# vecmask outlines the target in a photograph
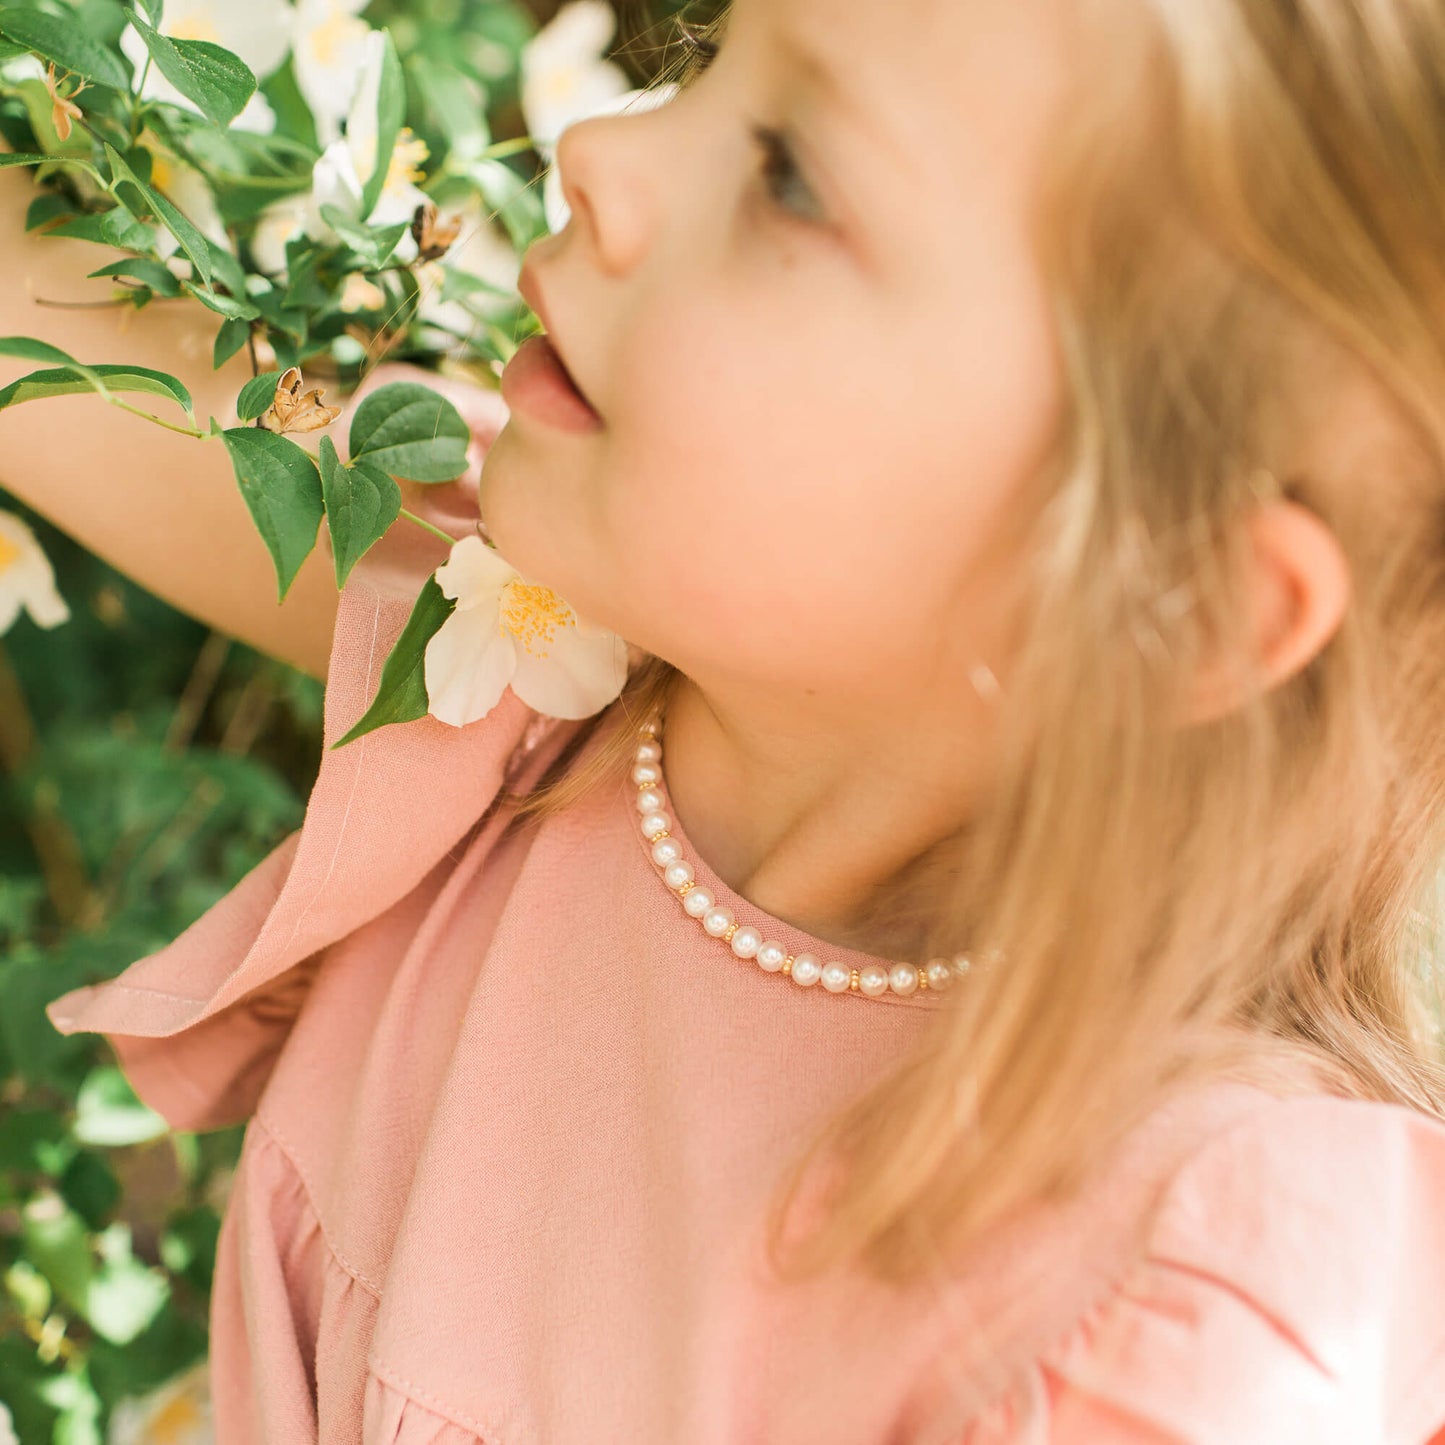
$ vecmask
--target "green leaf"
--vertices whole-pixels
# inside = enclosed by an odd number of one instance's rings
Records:
[[[383,60],[378,91],[377,122],[377,145],[375,166],[363,186],[360,215],[363,220],[369,218],[381,195],[390,166],[397,139],[405,119],[406,100],[404,75],[390,32],[383,30]]]
[[[358,222],[335,206],[324,204],[321,208],[321,215],[370,270],[379,270],[393,254],[397,246],[412,224],[408,221],[389,226],[373,228]]]
[[[52,158],[42,154],[17,152],[7,152],[0,155],[0,168],[7,168],[25,165],[37,165],[47,163]]]
[[[338,588],[343,587],[353,566],[386,532],[399,515],[402,500],[400,489],[394,479],[379,469],[364,462],[343,467],[331,438],[323,437],[320,444],[320,468],[325,506]]]
[[[163,372],[137,366],[119,365],[96,365],[88,370],[102,378],[108,391],[150,394],[177,402],[194,424],[192,399],[186,387],[175,377]],[[57,396],[86,392],[96,389],[88,379],[76,376],[70,369],[58,368],[34,372],[0,389],[0,411],[25,402]]]
[[[78,215],[55,226],[48,234],[54,236],[71,237],[138,252],[149,252],[154,244],[154,236],[151,230],[135,220],[125,206],[117,204],[104,212]]]
[[[274,370],[256,375],[244,385],[237,398],[237,411],[239,420],[246,422],[253,421],[263,415],[270,407],[274,399],[276,387],[282,373]]]
[[[366,397],[354,414],[350,430],[351,462],[364,461],[393,475],[422,483],[454,480],[467,469],[466,453],[471,439],[470,428],[450,402],[425,385],[399,381],[379,388]]]
[[[92,1070],[82,1082],[76,1098],[76,1118],[73,1133],[81,1144],[117,1146],[141,1143],[169,1132],[168,1122],[138,1099],[120,1070],[114,1066],[102,1065]]]
[[[116,182],[124,180],[134,186],[156,217],[170,230],[204,282],[209,286],[212,279],[212,268],[207,239],[171,202],[140,179],[121,155],[107,141],[104,148]],[[1,19],[10,12],[0,12]]]
[[[184,291],[214,312],[230,320],[247,321],[258,318],[261,312],[248,301],[222,294],[208,287],[199,286],[191,282],[181,282]]]
[[[256,90],[257,78],[240,58],[222,47],[208,41],[173,38],[161,34],[132,12],[131,24],[143,40],[161,74],[183,95],[193,102],[207,118],[224,127],[238,116]]]
[[[181,285],[177,277],[163,263],[147,257],[133,257],[114,262],[88,274],[90,278],[115,277],[130,277],[163,296],[174,297],[181,295]]]
[[[234,319],[226,319],[218,330],[213,349],[213,369],[218,370],[245,345],[250,333],[250,326],[245,322]]]
[[[324,510],[320,480],[315,461],[304,449],[284,437],[263,428],[243,427],[222,432],[240,489],[273,560],[278,578],[278,601],[283,601],[296,573],[314,547]]]
[[[63,367],[87,379],[94,390],[103,395],[108,395],[109,389],[96,370],[79,362],[67,353],[50,344],[27,337],[0,337],[0,355],[12,356],[22,360],[35,361]]]
[[[424,664],[426,646],[456,607],[455,601],[446,597],[433,575],[427,579],[405,627],[384,663],[377,695],[367,710],[354,726],[330,747],[338,748],[381,726],[415,720],[428,714],[428,700],[425,687]]]
[[[42,10],[25,7],[6,7],[0,14],[0,33],[63,69],[74,73],[89,81],[124,91],[129,91],[130,83],[125,67],[114,53],[94,37],[78,18],[53,15]]]

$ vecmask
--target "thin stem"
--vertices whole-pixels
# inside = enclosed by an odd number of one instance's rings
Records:
[[[401,517],[432,533],[446,542],[449,547],[455,545],[456,538],[407,509],[403,508],[398,512]]]
[[[494,159],[526,151],[534,148],[534,143],[531,137],[521,137],[489,145],[482,153],[484,158]]]
[[[112,396],[107,398],[113,406],[149,421],[168,430],[197,439],[206,439],[211,434],[205,431],[168,422],[142,409],[130,405]]]

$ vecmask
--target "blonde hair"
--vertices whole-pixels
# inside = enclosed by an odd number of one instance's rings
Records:
[[[1270,1079],[1272,1061],[1303,1059],[1326,1090],[1445,1115],[1435,943],[1445,786],[1445,13],[1435,0],[1121,0],[1104,27],[1080,20],[1108,63],[1078,65],[1083,91],[1053,152],[1035,237],[1072,393],[1067,428],[1035,487],[1038,521],[1026,638],[1000,707],[998,781],[977,817],[884,891],[876,915],[916,922],[927,958],[990,945],[1002,956],[963,980],[916,1050],[818,1133],[778,1196],[770,1237],[780,1273],[798,1279],[846,1258],[900,1282],[1029,1203],[1070,1193],[1097,1158],[1170,1089],[1210,1076]],[[1340,630],[1303,672],[1222,719],[1184,729],[1167,723],[1183,685],[1220,646],[1245,649],[1243,513],[1278,494],[1313,508],[1335,531],[1351,564],[1353,594]],[[1304,463],[1344,385],[1383,400],[1394,428],[1374,450]],[[518,806],[523,816],[553,813],[627,768],[635,729],[618,725],[584,773],[567,763]],[[820,1229],[782,1248],[785,1220],[810,1165],[847,1162]],[[639,721],[677,685],[675,669],[649,657],[608,716]]]

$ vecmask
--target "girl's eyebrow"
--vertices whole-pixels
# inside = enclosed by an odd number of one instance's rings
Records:
[[[857,88],[848,82],[827,56],[813,46],[805,32],[780,25],[774,34],[777,52],[788,58],[810,88],[831,108],[858,129],[889,149],[897,163],[907,165],[909,158],[904,147],[874,113],[859,101]]]

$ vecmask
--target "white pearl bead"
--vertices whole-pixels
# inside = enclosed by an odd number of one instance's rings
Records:
[[[681,858],[681,848],[676,839],[670,837],[657,840],[652,847],[652,859],[660,866],[667,868],[680,862]],[[691,874],[689,869],[689,879]]]
[[[811,987],[822,977],[822,959],[815,954],[799,954],[793,961],[793,983],[802,985],[803,989]]]
[[[761,933],[753,926],[743,926],[736,931],[731,940],[731,948],[739,958],[752,958],[757,954],[763,942]]]
[[[702,918],[704,930],[714,937],[721,937],[734,922],[734,916],[728,909],[721,907],[713,907]]]
[[[671,825],[671,819],[667,813],[660,811],[655,811],[644,816],[641,820],[641,830],[644,836],[651,839],[657,834],[670,831]]]
[[[661,745],[655,741],[649,740],[638,745],[635,756],[639,763],[656,763],[660,761],[662,754]]]
[[[756,959],[760,967],[769,972],[775,972],[780,971],[787,956],[786,951],[781,944],[770,940],[762,943],[756,953]]]
[[[640,791],[637,797],[637,808],[640,813],[649,813],[663,808],[665,800],[661,792],[655,788],[647,788]]]
[[[791,971],[791,976],[794,982],[802,986],[811,986],[819,980],[822,972],[822,962],[812,953],[801,953],[795,956]]]
[[[942,991],[951,985],[953,977],[953,970],[949,960],[940,958],[929,961],[926,967],[925,972],[928,988],[932,990]]]
[[[683,897],[683,906],[690,915],[700,918],[714,906],[715,900],[712,894],[706,888],[693,888]]]
[[[953,962],[956,973],[961,974],[967,973],[972,966],[973,961],[971,955],[966,953],[962,953],[955,956]]]
[[[839,961],[829,961],[822,969],[821,980],[826,990],[836,992],[848,991],[851,981],[851,969]]]
[[[657,785],[662,781],[660,769],[654,764],[642,763],[635,766],[631,775],[633,782],[640,787]]]
[[[685,883],[692,882],[695,876],[693,866],[678,856],[676,850],[677,846],[674,839],[666,839],[654,846],[654,857],[660,848],[671,847],[674,851],[673,858],[666,867],[664,877],[668,887],[674,890],[678,889]]]
[[[888,977],[889,985],[893,992],[904,996],[914,993],[918,984],[918,969],[909,963],[896,963],[889,971]]]
[[[878,997],[887,991],[889,980],[888,970],[877,964],[869,964],[860,969],[860,991],[870,997]]]

